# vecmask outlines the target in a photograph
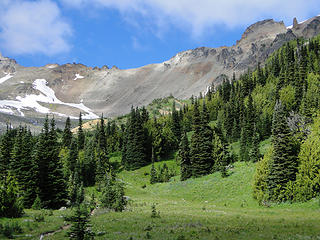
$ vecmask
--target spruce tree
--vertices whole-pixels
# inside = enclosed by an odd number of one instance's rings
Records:
[[[78,132],[78,149],[81,150],[84,148],[85,141],[85,137],[82,126],[83,122],[82,124],[82,114],[80,111],[79,117]]]
[[[33,165],[31,154],[33,147],[33,138],[30,131],[20,126],[16,137],[11,156],[11,161],[10,166],[12,174],[16,177],[18,184],[19,188],[21,192],[23,203],[25,208],[30,208],[36,196],[36,184],[34,180]]]
[[[62,141],[62,146],[67,147],[69,147],[71,144],[72,139],[71,124],[70,117],[67,117],[64,130],[63,132]]]
[[[196,101],[194,106],[193,119],[193,128],[194,132],[191,139],[191,144],[190,148],[192,168],[192,176],[197,177],[209,174],[211,170],[213,164],[212,159],[212,132],[211,128],[207,124],[207,119],[205,113],[201,115],[199,110],[198,101]]]
[[[78,205],[74,211],[73,215],[71,216],[69,220],[71,223],[71,227],[69,232],[68,233],[69,239],[80,240],[90,240],[94,239],[94,234],[91,230],[89,225],[90,213],[86,207],[86,206],[82,204],[83,205]]]
[[[181,127],[179,115],[178,111],[176,109],[175,101],[173,101],[172,112],[171,116],[172,118],[172,130],[176,139],[176,146],[174,147],[177,147],[180,141],[181,137]]]
[[[186,132],[184,132],[180,143],[180,146],[178,154],[179,154],[180,165],[181,173],[180,180],[183,181],[191,177],[192,173],[190,157],[190,151],[188,139]]]
[[[295,180],[298,166],[297,154],[298,150],[293,138],[292,134],[287,123],[287,114],[285,108],[279,100],[275,106],[273,118],[272,129],[272,134],[273,156],[273,161],[269,170],[269,174],[267,178],[267,181],[269,196],[271,200],[283,200],[277,198],[280,191],[285,189],[287,182]]]
[[[34,159],[37,166],[36,172],[38,173],[37,183],[38,185],[38,194],[41,201],[43,207],[48,208],[55,209],[60,208],[63,204],[64,206],[67,196],[66,186],[59,157],[59,151],[56,132],[55,127],[55,122],[53,118],[51,121],[51,127],[49,131],[49,127],[48,116],[47,116],[44,123],[44,127],[42,132],[39,137],[38,143],[36,145],[34,153]]]

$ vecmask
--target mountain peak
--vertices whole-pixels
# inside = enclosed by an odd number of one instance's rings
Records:
[[[284,21],[277,22],[272,19],[266,19],[268,20],[259,21],[249,26],[244,32],[240,41],[237,41],[237,44],[242,44],[251,43],[263,38],[275,38],[276,35],[280,33],[284,33],[286,32],[286,28],[283,22]]]

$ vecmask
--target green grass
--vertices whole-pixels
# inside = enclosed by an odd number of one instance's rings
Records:
[[[122,172],[119,176],[127,185],[126,194],[131,198],[127,211],[120,213],[100,211],[92,218],[95,232],[107,232],[102,236],[96,238],[99,239],[145,239],[151,235],[151,239],[183,239],[182,235],[187,239],[317,239],[320,235],[320,211],[319,202],[315,200],[300,204],[286,204],[274,205],[269,208],[259,206],[257,202],[252,198],[252,181],[255,170],[255,164],[236,163],[228,178],[223,179],[218,173],[196,179],[190,179],[181,183],[176,176],[171,182],[152,185],[148,184],[149,178],[144,172],[149,172],[150,166],[131,172]],[[156,208],[160,213],[161,218],[151,218],[151,205],[156,203]],[[172,161],[167,161],[173,168],[176,163]],[[147,182],[146,188],[140,187]]]
[[[260,153],[263,155],[267,152],[271,145],[271,136],[270,138],[263,140],[265,141],[260,142],[260,147],[259,145]],[[238,142],[235,142],[230,145],[233,152],[235,154],[239,157],[240,155],[240,141],[236,141]]]
[[[259,206],[252,196],[252,183],[256,165],[252,163],[236,162],[228,178],[222,178],[219,172],[200,178],[187,180],[183,182],[179,181],[179,176],[172,178],[170,182],[151,185],[149,181],[150,165],[134,171],[121,171],[118,176],[126,185],[126,195],[130,199],[126,211],[120,213],[112,212],[99,208],[91,219],[94,232],[99,233],[96,239],[217,239],[320,239],[320,209],[319,200],[315,199],[306,203],[297,203],[293,204],[285,203],[268,207]],[[46,216],[45,222],[37,223],[33,222],[29,223],[23,219],[32,219],[31,215],[39,212],[27,210],[24,218],[16,220],[23,224],[24,231],[24,237],[20,237],[16,239],[39,239],[40,233],[57,229],[64,224],[61,211],[54,211],[53,216]],[[174,159],[170,159],[166,161],[155,163],[156,168],[165,163],[170,167],[180,171]],[[65,230],[44,239],[67,239]],[[160,218],[151,218],[151,207],[154,203],[160,214]],[[270,139],[260,144],[262,149],[267,149],[270,144]],[[120,160],[120,154],[114,154],[110,156],[113,162]],[[94,188],[86,188],[86,194],[96,193]],[[27,224],[33,224],[32,230],[28,230]],[[31,238],[25,237],[26,234],[32,234]],[[9,221],[8,219],[1,219],[0,222]]]

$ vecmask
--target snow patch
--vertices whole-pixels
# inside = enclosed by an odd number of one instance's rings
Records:
[[[1,112],[9,114],[13,114],[14,112],[9,108],[0,108],[0,112]]]
[[[51,65],[46,65],[47,68],[52,69],[58,67],[56,64],[49,64]]]
[[[20,81],[21,84],[25,83],[23,82],[25,81]]]
[[[16,109],[23,117],[24,115],[22,111],[27,109],[31,108],[40,113],[46,114],[50,113],[50,109],[39,104],[39,102],[53,104],[59,104],[68,106],[76,108],[87,113],[83,115],[83,119],[95,119],[100,117],[95,114],[87,107],[82,103],[78,104],[72,103],[67,103],[63,102],[56,97],[54,90],[47,86],[47,81],[44,79],[36,79],[33,83],[33,88],[41,92],[42,93],[38,95],[32,94],[24,97],[18,96],[16,97],[17,101],[13,100],[0,100],[0,109],[3,108],[8,109],[8,107],[12,107]],[[53,112],[55,114],[62,116],[67,116],[61,113]],[[78,118],[70,116],[72,118]]]
[[[75,74],[75,76],[74,80],[81,79],[83,79],[85,77],[80,75],[80,74]]]
[[[13,74],[12,76],[9,72],[7,75],[1,78],[0,79],[0,84],[3,83],[13,77]]]

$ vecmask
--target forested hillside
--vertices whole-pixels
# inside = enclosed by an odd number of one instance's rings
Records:
[[[70,120],[68,118],[64,130],[56,129],[54,118],[47,117],[41,135],[33,135],[26,127],[12,128],[8,125],[6,133],[1,136],[0,145],[0,171],[1,175],[0,200],[0,217],[22,217],[25,209],[58,209],[68,207],[74,209],[73,215],[67,219],[72,225],[69,235],[71,239],[85,239],[78,236],[93,238],[94,233],[88,228],[87,221],[96,205],[119,212],[127,209],[126,184],[118,176],[151,164],[150,171],[144,174],[145,185],[168,182],[173,179],[179,181],[201,177],[218,172],[221,174],[221,187],[233,173],[232,169],[236,162],[244,162],[256,166],[253,182],[252,197],[261,205],[267,206],[284,202],[290,203],[307,201],[319,196],[320,186],[320,37],[307,41],[300,39],[287,44],[272,55],[265,64],[260,63],[254,71],[249,70],[238,79],[225,80],[220,86],[212,86],[206,94],[201,93],[187,101],[179,102],[179,108],[173,99],[171,111],[166,114],[158,115],[143,108],[132,108],[130,115],[114,120],[101,118],[94,130],[83,130],[82,125],[81,113],[79,119],[79,127],[76,134],[72,134]],[[260,151],[260,142],[271,138],[271,145],[264,156]],[[174,158],[179,168],[166,165],[158,165],[161,161]],[[238,155],[232,146],[238,143],[241,147]],[[85,194],[85,189],[91,189],[92,195]],[[153,215],[156,219],[158,214],[154,206]]]

